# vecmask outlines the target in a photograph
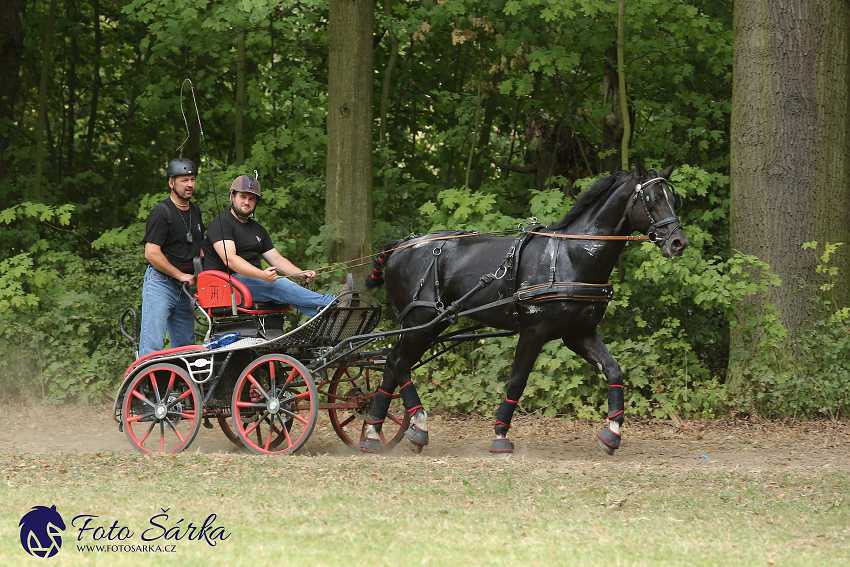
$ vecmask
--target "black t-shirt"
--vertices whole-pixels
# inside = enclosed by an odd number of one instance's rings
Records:
[[[245,223],[240,222],[231,212],[229,207],[212,221],[202,245],[204,253],[204,270],[228,271],[223,261],[213,246],[213,243],[223,240],[232,240],[235,244],[237,255],[259,269],[263,269],[260,262],[262,254],[274,248],[269,234],[265,228],[251,218]]]
[[[205,231],[198,205],[190,201],[190,208],[186,211],[179,210],[169,196],[153,208],[147,222],[146,231],[141,242],[149,242],[160,246],[162,252],[173,266],[185,273],[193,273],[192,259],[200,254],[201,244]],[[192,243],[187,242],[187,232],[192,234]]]

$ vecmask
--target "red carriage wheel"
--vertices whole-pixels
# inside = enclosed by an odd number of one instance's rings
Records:
[[[230,414],[218,414],[217,419],[218,423],[226,438],[238,447],[245,447],[241,440],[233,425],[232,419]]]
[[[337,370],[328,389],[328,404],[336,404],[355,405],[353,408],[336,408],[332,407],[328,410],[331,423],[335,431],[342,441],[354,448],[359,448],[365,435],[366,421],[372,406],[374,395],[382,379],[383,370],[372,368],[344,367]],[[405,411],[399,394],[394,394],[392,401],[381,431],[381,439],[384,451],[388,451],[400,442],[409,426],[409,414]]]
[[[238,434],[234,425],[231,414],[222,414],[217,416],[219,425],[226,438],[239,448],[244,448],[245,446]],[[254,437],[258,445],[263,446],[264,444],[260,430],[255,430]],[[272,440],[272,448],[277,447],[286,437],[279,437]],[[289,425],[291,428],[291,421]]]
[[[242,372],[233,391],[232,406],[233,423],[241,441],[249,449],[260,454],[290,454],[302,447],[314,429],[318,415],[318,393],[310,372],[299,362],[288,355],[272,354],[256,359]]]
[[[136,450],[143,453],[174,453],[182,451],[191,444],[199,429],[203,412],[202,399],[199,388],[184,369],[170,364],[155,364],[141,370],[128,386],[124,397],[122,413],[122,424],[127,437]]]

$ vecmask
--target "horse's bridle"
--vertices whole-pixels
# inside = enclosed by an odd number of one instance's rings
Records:
[[[663,246],[676,230],[683,228],[675,214],[671,217],[665,218],[657,222],[654,219],[650,211],[650,207],[646,203],[653,200],[644,197],[644,190],[655,184],[667,182],[667,180],[659,175],[659,176],[643,183],[638,183],[632,196],[627,215],[629,221],[634,228],[635,224],[631,219],[632,211],[636,202],[639,200],[642,204],[648,219],[651,223],[645,233],[649,240],[659,246],[659,248]],[[657,235],[657,228],[676,223],[675,224],[664,239],[659,241]]]

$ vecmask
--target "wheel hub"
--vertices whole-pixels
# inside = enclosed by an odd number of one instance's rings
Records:
[[[363,391],[359,386],[355,386],[346,394],[346,398],[351,402],[353,402],[357,406],[351,410],[360,420],[365,420],[369,418],[369,414],[371,410],[373,399],[366,399],[365,393]]]
[[[281,405],[279,399],[274,397],[269,399],[267,406],[268,411],[273,415],[276,415],[280,410]]]
[[[166,417],[167,413],[167,408],[164,403],[160,403],[155,406],[154,414],[157,420],[162,420]]]

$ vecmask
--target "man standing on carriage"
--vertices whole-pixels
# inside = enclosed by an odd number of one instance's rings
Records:
[[[191,298],[181,290],[184,283],[190,285],[194,284],[193,258],[199,255],[205,231],[199,206],[191,201],[195,187],[197,169],[193,162],[184,158],[177,158],[168,163],[166,174],[170,190],[169,196],[154,207],[147,222],[146,231],[142,240],[145,245],[145,257],[149,263],[144,279],[141,329],[139,343],[140,357],[163,349],[167,329],[172,348],[194,344],[194,325]]]
[[[231,206],[212,221],[202,245],[205,270],[217,270],[232,274],[247,286],[255,301],[281,303],[287,303],[299,311],[311,317],[341,294],[354,291],[353,275],[348,274],[347,283],[338,294],[319,294],[300,286],[287,278],[297,279],[310,283],[316,278],[316,272],[311,270],[302,271],[284,257],[274,248],[267,230],[252,218],[261,197],[261,187],[258,179],[243,174],[233,181],[230,191]],[[261,265],[261,259],[270,265],[264,270]]]

